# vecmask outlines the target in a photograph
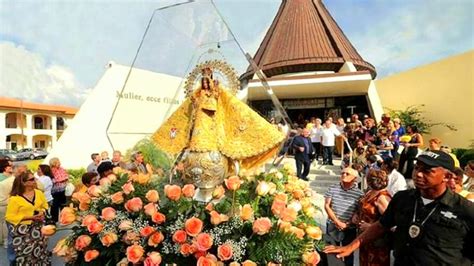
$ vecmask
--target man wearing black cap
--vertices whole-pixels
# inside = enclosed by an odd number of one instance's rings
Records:
[[[395,194],[387,209],[379,221],[373,224],[349,245],[342,247],[329,246],[325,248],[325,253],[337,253],[337,257],[346,257],[361,245],[379,238],[391,228],[396,226],[393,243],[395,260],[395,265],[471,265],[474,260],[474,204],[446,188],[446,182],[454,168],[454,162],[451,156],[441,151],[429,151],[418,155],[416,167],[413,172],[413,180],[417,189],[402,191]]]

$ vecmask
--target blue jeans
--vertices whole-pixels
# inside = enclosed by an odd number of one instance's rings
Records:
[[[349,244],[356,238],[357,234],[356,228],[355,227],[351,227],[344,229],[346,230],[341,231],[336,228],[335,224],[329,221],[327,221],[327,231],[326,229],[327,236],[326,240],[329,244],[339,246],[344,246]],[[351,255],[347,256],[343,262],[346,266],[352,266],[354,262],[354,257],[352,253]]]
[[[332,156],[334,151],[334,146],[323,146],[323,163],[330,164],[332,165],[333,164],[332,160]]]

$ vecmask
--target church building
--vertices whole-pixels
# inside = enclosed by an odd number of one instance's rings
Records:
[[[383,111],[382,106],[375,85],[374,80],[377,74],[375,67],[363,59],[334,20],[324,5],[321,0],[283,0],[281,5],[267,33],[253,59],[266,76],[269,85],[293,122],[303,123],[311,117],[318,117],[322,119],[330,116],[335,119],[341,117],[345,119],[353,114],[366,115],[379,119]],[[247,71],[241,77],[242,84],[246,84],[248,104],[264,116],[271,118],[276,114],[270,97],[251,66]]]

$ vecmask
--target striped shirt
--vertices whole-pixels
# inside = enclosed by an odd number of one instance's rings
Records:
[[[358,188],[356,183],[348,190],[343,189],[340,183],[330,186],[325,194],[325,198],[331,198],[331,208],[335,214],[338,219],[344,222],[348,222],[351,218],[358,208],[360,198],[363,196],[363,192]]]

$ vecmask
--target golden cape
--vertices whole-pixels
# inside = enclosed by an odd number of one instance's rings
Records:
[[[240,162],[242,167],[248,169],[257,166],[272,157],[279,149],[280,144],[285,136],[273,125],[268,122],[244,103],[232,95],[224,89],[219,88],[215,114],[211,116],[199,107],[195,111],[194,125],[192,121],[193,106],[191,100],[187,99],[154,134],[152,139],[160,149],[174,156],[178,154],[184,149],[188,148],[192,151],[200,152],[219,151],[227,157]],[[194,127],[190,135],[191,127]]]

